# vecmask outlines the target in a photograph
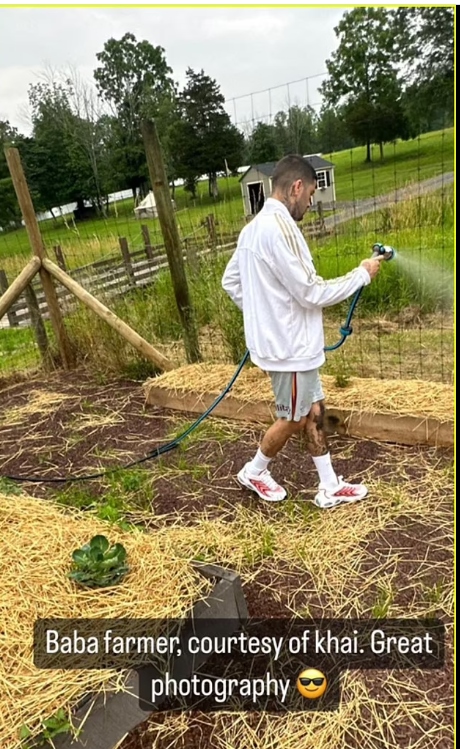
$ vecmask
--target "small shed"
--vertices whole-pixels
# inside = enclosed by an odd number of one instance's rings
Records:
[[[240,178],[245,215],[249,216],[257,214],[263,206],[266,198],[270,196],[272,189],[272,176],[277,162],[269,162],[250,166]],[[331,206],[335,201],[335,190],[334,165],[317,154],[304,156],[315,169],[317,176],[317,189],[312,199],[312,207],[321,201],[323,208]]]

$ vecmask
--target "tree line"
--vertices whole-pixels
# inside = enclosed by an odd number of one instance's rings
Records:
[[[6,121],[0,121],[0,226],[4,230],[20,225],[20,214],[3,154],[3,146],[9,144],[19,147],[37,210],[52,211],[54,207],[76,201],[76,217],[85,216],[85,202],[89,201],[98,214],[105,215],[109,193],[129,189],[143,196],[148,188],[148,174],[140,127],[142,119],[154,118],[161,138],[169,178],[173,189],[175,180],[182,179],[191,195],[195,197],[198,178],[208,174],[210,196],[218,197],[217,176],[225,170],[233,172],[243,164],[275,161],[287,153],[328,153],[365,144],[367,161],[372,158],[372,144],[380,145],[380,157],[384,158],[384,144],[452,125],[454,116],[454,8],[434,7],[388,9],[359,7],[345,13],[335,30],[337,47],[326,64],[328,75],[320,90],[323,102],[320,111],[296,104],[276,114],[271,122],[258,121],[245,134],[231,122],[218,83],[203,71],[188,69],[182,90],[175,82],[163,48],[127,33],[119,40],[109,39],[98,54],[93,86],[81,80],[76,71],[58,74],[51,72],[41,81],[28,87],[33,132],[26,137]]]

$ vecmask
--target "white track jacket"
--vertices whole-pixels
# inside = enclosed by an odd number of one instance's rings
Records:
[[[309,249],[298,226],[284,205],[276,199],[269,198],[260,212],[241,232],[236,249],[224,273],[222,285],[233,301],[243,312],[245,336],[252,362],[263,370],[298,372],[316,369],[325,362],[322,309],[343,301],[371,280],[367,270],[360,266],[345,276],[326,281],[317,275]]]

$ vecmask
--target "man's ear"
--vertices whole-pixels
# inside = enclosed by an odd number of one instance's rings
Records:
[[[302,185],[302,181],[300,178],[293,183],[293,191],[294,193],[298,193]]]

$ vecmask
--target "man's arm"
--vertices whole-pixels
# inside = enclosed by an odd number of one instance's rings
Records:
[[[243,306],[242,289],[239,269],[238,256],[238,247],[233,254],[225,270],[222,280],[222,286],[235,304],[242,310]]]
[[[362,265],[343,276],[326,281],[317,274],[312,261],[306,258],[294,234],[284,232],[279,235],[267,260],[272,271],[277,278],[290,292],[301,306],[308,308],[315,307],[326,307],[334,305],[348,298],[360,288],[370,283],[371,276],[367,269]]]

